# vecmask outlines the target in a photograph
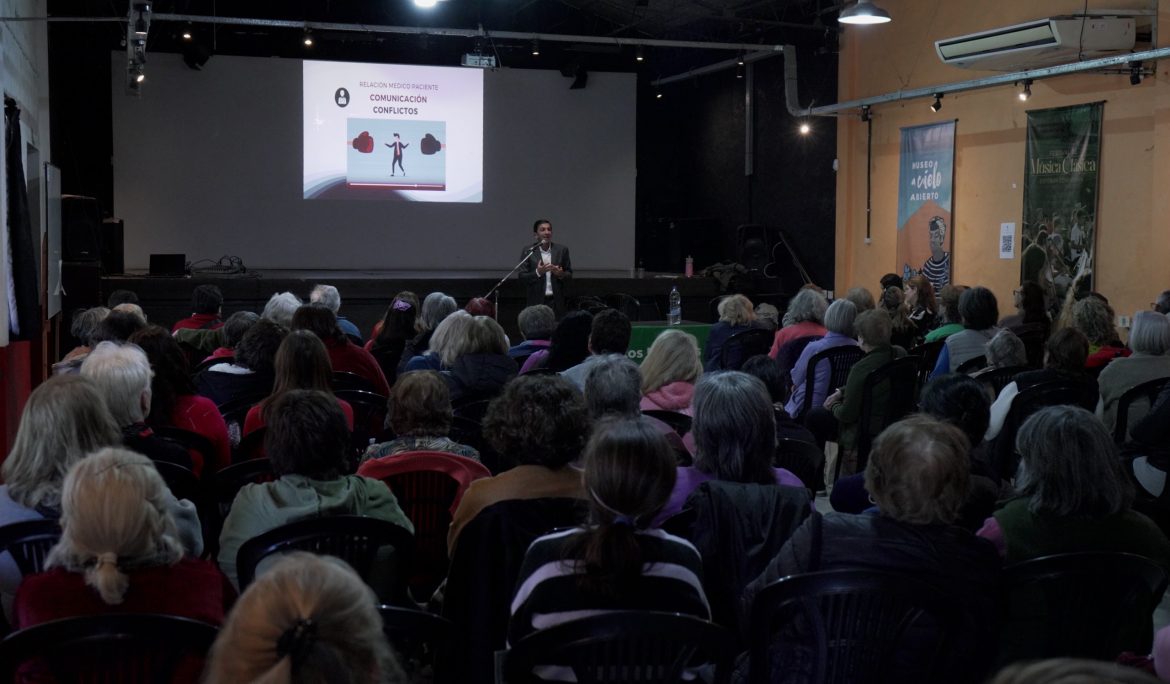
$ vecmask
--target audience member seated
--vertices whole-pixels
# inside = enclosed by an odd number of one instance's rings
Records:
[[[464,338],[470,334],[470,330],[474,325],[474,318],[465,311],[457,310],[448,315],[443,319],[429,336],[429,348],[401,365],[401,372],[407,372],[425,370],[444,371],[443,359],[444,355],[450,356],[453,349],[457,344],[461,344]]]
[[[786,410],[784,401],[788,389],[784,385],[784,378],[776,364],[765,354],[759,354],[748,359],[741,368],[742,372],[757,378],[763,382],[773,405],[773,413],[776,424],[777,439],[793,439],[815,444],[815,439],[805,426],[791,417]]]
[[[359,341],[363,339],[361,332],[357,325],[339,313],[341,302],[340,294],[335,286],[318,283],[310,293],[310,303],[321,304],[333,312],[337,319],[337,324],[344,335]]]
[[[996,299],[993,293],[985,287],[976,286],[963,292],[959,302],[959,311],[963,324],[963,329],[946,337],[946,342],[943,347],[931,377],[953,372],[966,362],[974,358],[984,355],[986,343],[1000,330],[994,326],[999,317]]]
[[[1116,358],[1101,370],[1098,380],[1101,398],[1096,413],[1108,430],[1113,431],[1116,420],[1117,402],[1126,391],[1147,381],[1170,377],[1170,356],[1166,356],[1170,348],[1170,318],[1157,312],[1142,310],[1134,314],[1128,345],[1133,353],[1127,357]],[[1136,405],[1131,407],[1127,418],[1132,422],[1145,414]],[[1142,409],[1149,410],[1142,399]]]
[[[82,364],[81,375],[91,380],[104,398],[108,408],[122,431],[123,445],[154,460],[169,462],[191,469],[195,466],[193,460],[185,448],[156,436],[146,422],[152,399],[152,372],[148,358],[141,348],[129,343],[121,345],[107,341],[98,344]]]
[[[764,573],[745,590],[744,605],[750,606],[755,596],[767,585],[789,575],[840,569],[863,569],[904,573],[948,592],[961,607],[966,623],[954,642],[963,662],[956,663],[956,672],[967,672],[971,681],[978,681],[992,660],[988,655],[994,651],[996,623],[1000,607],[999,581],[1000,562],[992,545],[953,524],[958,518],[969,488],[968,444],[960,429],[926,416],[912,416],[887,428],[876,440],[867,465],[865,483],[878,508],[876,514],[815,513],[796,531]],[[895,657],[895,671],[886,674],[889,681],[927,681],[914,667],[926,664],[927,658]],[[913,651],[915,643],[912,635],[908,647]]]
[[[938,327],[926,334],[924,342],[929,343],[944,339],[963,330],[959,308],[959,304],[962,293],[969,289],[964,286],[946,285],[939,292],[939,308]]]
[[[891,344],[906,349],[912,348],[915,344],[918,331],[917,326],[910,320],[904,300],[904,294],[900,288],[888,288],[882,293],[881,302],[881,308],[890,316],[892,325]]]
[[[784,409],[795,419],[801,418],[806,395],[807,372],[811,358],[818,353],[833,348],[843,346],[856,346],[855,327],[858,310],[854,303],[847,299],[841,299],[833,302],[827,309],[824,317],[827,333],[823,338],[810,342],[801,353],[791,371],[792,391]],[[822,406],[831,389],[830,385],[832,370],[829,361],[821,361],[814,370],[813,394],[810,407]]]
[[[999,369],[1027,366],[1027,357],[1025,345],[1021,339],[1009,329],[1001,329],[985,344],[984,353],[987,365],[982,369],[969,374],[973,377],[977,378],[986,373]]]
[[[1130,441],[1126,446],[1125,453],[1128,469],[1132,474],[1136,483],[1148,496],[1157,497],[1161,495],[1165,486],[1167,472],[1170,471],[1170,383],[1168,383],[1157,397],[1149,413],[1130,428]]]
[[[1133,489],[1123,470],[1116,446],[1103,425],[1089,411],[1073,406],[1055,406],[1042,409],[1027,419],[1018,432],[1016,445],[1021,461],[1015,484],[1016,495],[990,517],[978,534],[992,541],[1008,565],[1047,555],[1085,551],[1112,551],[1133,553],[1148,557],[1170,570],[1170,542],[1151,520],[1131,508]]]
[[[783,344],[798,338],[812,336],[825,336],[827,331],[822,323],[829,303],[818,289],[802,289],[789,301],[788,308],[782,319],[783,327],[777,330],[769,356],[775,360]]]
[[[663,410],[692,415],[691,407],[695,382],[703,373],[697,340],[690,334],[678,329],[669,329],[659,334],[650,347],[641,365],[643,398],[640,405],[643,410]]]
[[[136,303],[131,303],[128,302],[119,304],[111,309],[111,312],[119,312],[129,314],[134,316],[140,320],[142,325],[146,325],[148,321],[147,317],[143,309]]]
[[[316,303],[299,307],[293,317],[291,330],[307,330],[315,334],[325,344],[332,367],[332,372],[347,372],[356,374],[369,382],[375,392],[383,396],[389,396],[389,385],[377,362],[370,353],[347,338],[338,326],[335,314],[325,306]]]
[[[1072,684],[1080,682],[1098,684],[1156,684],[1160,681],[1170,681],[1170,676],[1164,674],[1157,678],[1132,664],[1126,664],[1075,658],[1052,658],[1038,661],[1025,661],[1009,665],[1003,668],[988,684]]]
[[[294,314],[302,304],[301,300],[294,294],[288,291],[272,295],[264,307],[261,317],[277,324],[287,329],[291,327]]]
[[[798,477],[786,470],[771,467],[776,451],[776,430],[771,399],[761,381],[743,372],[729,371],[703,376],[695,390],[694,419],[689,435],[694,439],[695,450],[693,467],[679,467],[675,486],[655,521],[656,526],[682,510],[690,494],[703,483],[712,480],[731,482],[804,486]]]
[[[433,349],[432,337],[437,331],[440,324],[453,313],[458,310],[457,302],[451,297],[441,292],[429,293],[421,305],[417,322],[418,334],[406,345],[399,364],[399,373],[409,370],[438,369],[437,367],[408,367],[407,363]]]
[[[905,300],[909,313],[908,317],[916,328],[916,339],[921,339],[936,326],[938,315],[938,305],[933,286],[925,276],[918,274],[906,280],[905,295]]]
[[[1170,290],[1164,290],[1158,297],[1156,301],[1151,306],[1152,309],[1157,312],[1166,315],[1170,315]]]
[[[272,406],[265,438],[265,450],[278,479],[270,482],[245,485],[238,493],[224,522],[220,538],[219,565],[234,585],[238,585],[236,562],[239,548],[245,541],[284,524],[310,517],[334,515],[361,515],[387,520],[413,532],[413,528],[390,489],[381,481],[346,474],[349,434],[343,413],[334,396],[311,390],[293,390],[283,394]]]
[[[561,372],[583,362],[589,355],[588,343],[592,328],[592,314],[587,311],[579,310],[570,312],[559,321],[550,338],[550,343],[547,350],[539,350],[530,355],[521,368],[521,374],[540,368]]]
[[[641,417],[664,435],[679,459],[684,463],[692,460],[691,450],[675,429],[663,421],[649,416],[642,416],[640,405],[642,376],[637,365],[625,356],[612,354],[603,357],[592,365],[585,378],[584,395],[590,416],[596,421],[606,416],[633,419]],[[769,358],[768,363],[774,365]]]
[[[525,359],[537,351],[546,350],[550,343],[550,338],[556,326],[555,315],[551,307],[541,304],[525,307],[518,316],[517,322],[523,341],[509,348],[509,356],[518,360]]]
[[[392,389],[388,402],[387,423],[396,436],[393,440],[379,444],[371,445],[364,455],[362,461],[390,457],[404,452],[425,451],[447,452],[479,461],[480,457],[477,449],[455,442],[447,437],[452,424],[452,409],[448,385],[438,373],[431,371],[414,371],[403,375]]]
[[[195,393],[195,385],[190,376],[185,355],[173,337],[161,326],[151,325],[134,334],[130,340],[145,352],[153,370],[151,404],[146,423],[152,428],[175,427],[206,437],[215,449],[214,463],[203,463],[204,455],[197,451],[190,451],[195,474],[215,472],[231,463],[231,444],[226,425],[215,404],[210,400]]]
[[[859,314],[865,311],[875,309],[876,303],[872,293],[864,287],[858,286],[849,289],[846,293],[844,298],[854,304]]]
[[[710,329],[705,349],[706,359],[704,363],[705,370],[709,371],[722,369],[721,356],[723,345],[732,335],[758,327],[755,323],[756,318],[751,301],[741,293],[723,297],[717,308],[719,319]],[[741,357],[732,361],[742,361]],[[733,362],[732,367],[740,364]]]
[[[283,555],[245,590],[224,624],[210,653],[203,680],[207,684],[233,684],[244,682],[343,682],[349,684],[396,684],[407,681],[382,630],[382,620],[377,609],[377,597],[349,566],[334,559],[297,551]]]
[[[710,611],[702,583],[702,561],[696,549],[689,542],[649,526],[667,499],[675,478],[674,457],[661,434],[639,420],[604,421],[585,449],[583,479],[591,500],[592,524],[542,536],[529,547],[519,575],[507,637],[511,645],[533,632],[589,614],[615,610],[655,610],[710,618]]]
[[[1022,391],[1046,382],[1059,381],[1070,383],[1092,385],[1096,394],[1096,380],[1085,371],[1085,360],[1088,354],[1088,339],[1076,328],[1065,327],[1055,332],[1045,343],[1044,369],[1021,372],[1003,388],[991,406],[989,424],[984,439],[989,442],[997,437],[1003,426],[1015,397]]]
[[[184,555],[176,523],[169,511],[168,488],[148,458],[119,448],[105,448],[74,463],[61,485],[61,538],[46,557],[46,572],[27,577],[18,589],[14,605],[14,628],[22,629],[61,618],[113,613],[159,613],[185,617],[216,625],[220,624],[235,598],[235,592],[212,562]]]
[[[930,382],[924,390],[921,401],[921,413],[958,427],[962,431],[971,448],[968,454],[971,486],[955,524],[973,532],[978,530],[994,509],[1000,489],[998,476],[988,462],[983,436],[987,429],[990,403],[985,387],[973,378],[960,374],[946,374]],[[839,479],[831,491],[830,502],[835,511],[848,513],[861,513],[873,507],[869,492],[864,489],[865,472]]]
[[[101,306],[84,309],[80,309],[75,312],[71,321],[70,334],[80,344],[67,353],[60,361],[64,363],[83,358],[96,343],[93,339],[103,319],[110,314],[110,309]]]
[[[139,296],[133,291],[125,289],[116,289],[109,294],[106,305],[110,310],[123,303],[130,303],[139,304]]]
[[[598,312],[592,319],[588,348],[590,355],[580,363],[563,371],[561,375],[570,381],[580,389],[584,388],[585,379],[590,369],[602,359],[609,355],[625,356],[628,350],[632,328],[628,317],[620,311],[610,308]]]
[[[903,278],[895,273],[887,273],[881,277],[879,283],[881,292],[883,292],[890,287],[897,287],[902,290],[904,283]]]
[[[566,380],[557,376],[521,376],[505,386],[503,394],[490,404],[483,423],[484,436],[503,460],[517,465],[493,477],[476,480],[468,487],[453,517],[448,537],[448,546],[452,557],[461,529],[483,509],[503,500],[558,497],[585,498],[580,471],[572,465],[580,456],[590,429],[590,418],[580,391]]]
[[[391,305],[387,307],[387,311],[383,315],[381,319],[376,322],[373,327],[367,344],[378,337],[384,325],[385,321],[386,315],[392,308],[394,301],[400,300],[409,304],[415,310],[415,322],[414,335],[419,332],[421,324],[419,317],[421,310],[421,305],[418,297],[414,292],[407,290],[403,290],[396,294],[391,301]]]
[[[774,332],[779,329],[781,317],[779,310],[772,304],[765,302],[761,302],[755,306],[754,312],[757,324],[761,327]]]
[[[331,384],[332,370],[328,354],[323,343],[312,332],[305,330],[294,330],[285,337],[277,351],[275,361],[275,379],[272,394],[251,408],[246,415],[242,432],[245,435],[268,424],[271,418],[272,407],[284,393],[294,390],[313,390],[333,396]],[[347,426],[352,431],[354,424],[354,415],[352,407],[347,401],[334,397],[345,417]]]
[[[889,342],[892,323],[888,315],[883,311],[877,309],[861,313],[855,323],[859,346],[865,354],[853,366],[848,374],[844,388],[839,388],[827,397],[822,406],[814,406],[806,419],[806,424],[816,439],[818,446],[823,448],[826,441],[832,440],[837,441],[843,451],[853,449],[860,420],[865,379],[872,372],[897,358],[898,354]],[[889,388],[880,391],[885,382],[875,388],[871,419],[874,425],[880,425],[883,419]]]
[[[474,316],[484,316],[495,319],[496,310],[491,300],[483,297],[476,297],[469,300],[467,304],[464,308],[467,312]]]
[[[91,347],[102,341],[121,343],[128,341],[131,335],[146,326],[146,320],[140,315],[123,311],[112,311],[102,319],[91,339]]]
[[[998,327],[1012,330],[1014,333],[1024,326],[1041,325],[1046,332],[1050,325],[1043,288],[1034,281],[1026,281],[1013,291],[1013,302],[1017,313],[1002,318],[998,323]]]
[[[450,399],[453,404],[489,399],[498,395],[505,384],[517,374],[516,363],[506,355],[508,347],[504,331],[495,320],[486,316],[475,316],[464,334],[452,340],[452,344],[443,351],[441,359],[445,367],[441,374],[450,388]]]
[[[65,376],[47,380],[31,393],[24,407],[13,446],[0,471],[5,484],[0,487],[0,526],[30,520],[60,518],[62,481],[69,468],[92,452],[121,443],[121,433],[102,396],[88,379],[78,376]],[[190,501],[175,499],[168,490],[165,495],[166,507],[176,521],[180,540],[189,554],[197,556],[202,552],[202,530],[195,506]],[[0,554],[0,596],[6,616],[11,623],[11,604],[22,575],[11,556]]]
[[[274,360],[278,349],[288,330],[269,319],[260,318],[245,334],[237,346],[234,358],[223,363],[213,365],[196,375],[196,387],[199,395],[207,397],[219,407],[239,399],[252,397],[261,398],[271,393],[274,383]]]
[[[377,362],[389,384],[393,387],[398,377],[398,369],[407,344],[416,334],[417,309],[410,301],[395,298],[387,309],[377,333],[365,346]]]
[[[219,288],[211,284],[203,284],[195,287],[192,296],[192,315],[176,322],[172,328],[171,333],[181,329],[210,329],[222,327],[223,323],[220,318],[223,296]]]
[[[1115,358],[1129,356],[1131,352],[1119,339],[1114,324],[1115,316],[1112,308],[1103,299],[1090,295],[1076,302],[1071,309],[1071,325],[1083,333],[1089,342],[1089,354],[1086,360],[1086,368],[1098,372]]]
[[[226,319],[223,326],[219,330],[221,334],[221,346],[217,347],[204,361],[205,362],[215,359],[225,359],[235,357],[236,348],[246,333],[261,318],[258,314],[248,311],[240,311],[234,313]]]

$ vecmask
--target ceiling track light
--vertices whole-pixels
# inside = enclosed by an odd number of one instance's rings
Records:
[[[662,99],[663,97],[663,93],[661,89],[660,88],[655,90],[655,99]]]
[[[736,65],[735,74],[736,79],[743,79],[745,71],[744,65],[741,63]]]
[[[1129,79],[1131,86],[1137,86],[1142,83],[1143,75],[1142,64],[1141,60],[1130,64],[1130,68]]]
[[[314,38],[312,33],[309,29],[305,29],[303,36],[303,45],[306,47],[312,47],[314,44]]]
[[[1022,83],[1022,88],[1018,95],[1019,100],[1025,102],[1030,99],[1032,94],[1031,87],[1033,83],[1033,79],[1025,79]]]
[[[531,43],[531,55],[534,57],[538,57],[540,54],[540,46],[539,39],[533,39]]]
[[[855,25],[867,25],[887,23],[891,21],[891,17],[887,11],[873,4],[872,0],[858,0],[855,4],[843,10],[839,15],[839,23]]]
[[[811,124],[807,121],[802,121],[799,127],[799,131],[801,135],[809,135],[811,132]]]
[[[149,3],[136,3],[132,5],[132,12],[138,14],[134,21],[134,32],[136,36],[145,38],[148,33],[149,28],[151,7]]]
[[[644,55],[643,46],[639,45],[636,46],[635,59],[638,62],[644,62]]]
[[[940,111],[942,107],[942,99],[943,95],[940,93],[934,94],[934,99],[930,107],[931,111],[936,113]]]
[[[743,51],[739,51],[737,58],[737,66],[741,66],[741,67],[745,65],[745,56]]]
[[[192,26],[189,21],[181,34],[182,40],[189,41],[193,39]]]

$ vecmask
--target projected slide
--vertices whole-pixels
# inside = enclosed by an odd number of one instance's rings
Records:
[[[303,195],[305,199],[389,200],[431,202],[483,202],[483,75],[480,69],[304,61],[303,66],[304,109],[303,130]]]

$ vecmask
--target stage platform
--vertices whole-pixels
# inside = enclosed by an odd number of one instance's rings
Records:
[[[191,292],[196,285],[206,283],[216,284],[225,295],[224,316],[240,310],[260,311],[273,293],[289,291],[306,300],[313,286],[320,283],[336,285],[342,297],[341,314],[354,321],[366,335],[383,314],[395,293],[404,290],[414,291],[421,298],[432,291],[442,291],[454,297],[462,308],[470,298],[484,295],[497,283],[502,273],[468,272],[333,270],[251,270],[244,274],[234,275],[204,273],[185,277],[151,277],[143,273],[131,273],[101,277],[99,294],[87,305],[104,304],[110,292],[117,289],[127,289],[136,292],[151,321],[169,327],[173,322],[189,315]],[[679,274],[647,273],[644,278],[630,277],[629,273],[577,271],[567,289],[568,298],[592,296],[604,299],[608,295],[623,293],[638,299],[638,319],[659,320],[666,318],[666,301],[672,285],[676,285],[683,297],[683,318],[711,323],[710,301],[720,294],[719,282],[712,278],[686,278]],[[525,294],[521,283],[513,276],[500,290],[498,319],[513,341],[519,340],[516,318],[525,305]]]

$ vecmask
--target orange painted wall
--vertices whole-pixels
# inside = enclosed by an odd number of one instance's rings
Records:
[[[872,243],[865,244],[866,128],[855,116],[839,119],[836,239],[836,291],[860,284],[874,291],[882,274],[895,270],[900,127],[957,119],[954,200],[953,282],[991,287],[1000,302],[1001,316],[1011,312],[1011,294],[1019,279],[1019,241],[1025,160],[1026,110],[1105,100],[1097,232],[1096,289],[1106,295],[1120,315],[1149,307],[1156,295],[1170,285],[1170,60],[1157,64],[1157,74],[1134,88],[1126,75],[1078,74],[1036,82],[1031,100],[1021,103],[1012,85],[945,96],[940,113],[931,112],[928,98],[873,107]],[[905,89],[964,81],[990,74],[942,65],[934,51],[933,41],[1049,16],[1082,12],[1082,0],[939,2],[920,0],[879,0],[895,19],[884,26],[846,27],[841,44],[839,102]],[[1123,0],[1111,3],[1090,0],[1089,10],[1111,8],[1154,9],[1160,2],[1161,46],[1170,44],[1170,0]],[[998,235],[1001,222],[1017,223],[1017,257],[1011,261],[998,258]]]

